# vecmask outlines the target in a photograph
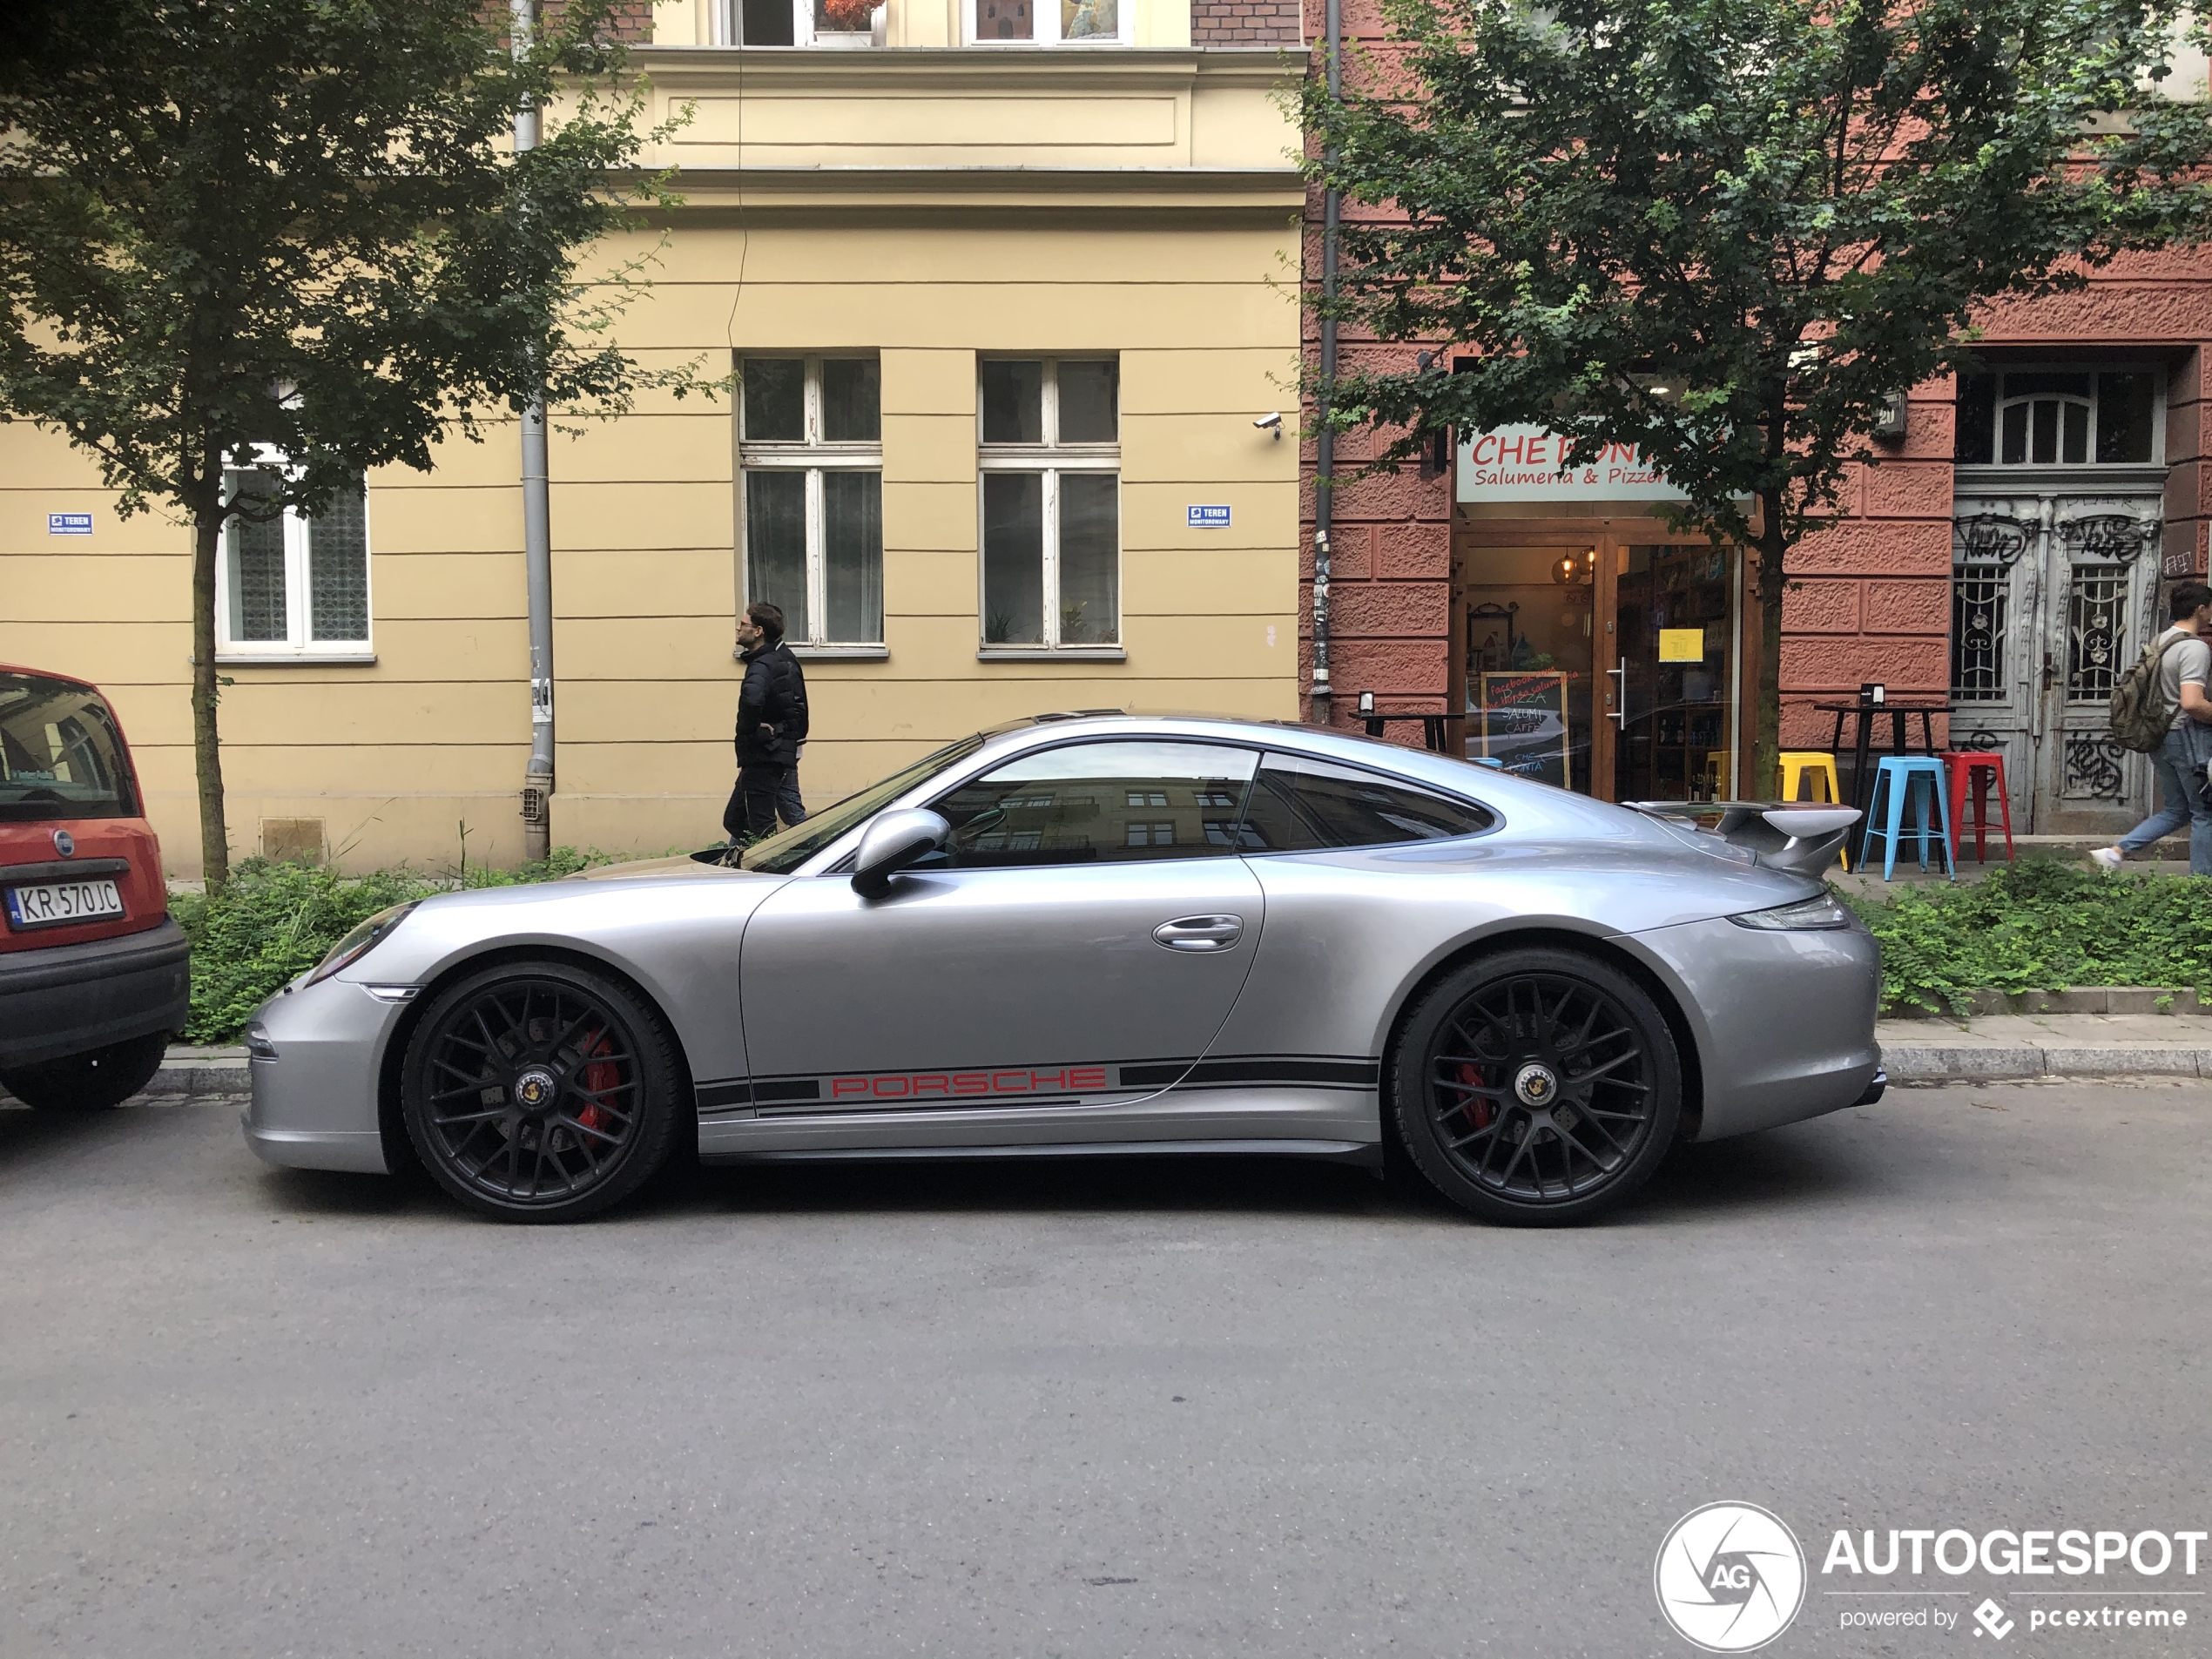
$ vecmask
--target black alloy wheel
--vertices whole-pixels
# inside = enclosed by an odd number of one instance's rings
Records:
[[[1484,1219],[1518,1224],[1548,1224],[1588,1219],[1626,1198],[1647,1180],[1674,1141],[1681,1113],[1681,1066],[1671,1033],[1652,998],[1631,977],[1597,958],[1563,949],[1524,948],[1483,958],[1449,974],[1422,999],[1406,1022],[1395,1055],[1395,1106],[1400,1136],[1415,1165],[1446,1196]]]
[[[633,1193],[667,1159],[678,1114],[675,1105],[681,1069],[663,1023],[631,991],[604,975],[563,963],[508,964],[470,976],[440,993],[417,1028],[406,1052],[402,1097],[409,1137],[427,1168],[446,1190],[482,1213],[505,1220],[548,1222],[581,1219]]]

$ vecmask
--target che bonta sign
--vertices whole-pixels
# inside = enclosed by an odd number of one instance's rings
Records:
[[[1458,445],[1457,498],[1460,502],[1516,502],[1686,501],[1689,496],[1668,482],[1634,445],[1608,445],[1595,461],[1568,467],[1561,462],[1569,441],[1561,435],[1536,426],[1512,426],[1467,435]]]

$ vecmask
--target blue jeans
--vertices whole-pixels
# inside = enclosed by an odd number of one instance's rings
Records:
[[[2203,752],[2212,745],[2190,729],[2190,721],[2170,732],[2161,747],[2151,755],[2161,808],[2117,843],[2125,853],[2139,851],[2186,825],[2189,825],[2190,871],[2193,875],[2212,876],[2212,804],[2205,776]],[[2212,738],[2212,728],[2197,728]]]

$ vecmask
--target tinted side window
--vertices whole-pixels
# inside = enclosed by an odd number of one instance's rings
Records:
[[[1068,865],[1227,856],[1236,852],[1235,826],[1258,758],[1248,750],[1175,741],[1127,741],[1076,744],[1026,754],[954,791],[933,805],[953,825],[948,862],[959,868]]]
[[[1241,830],[1240,843],[1245,852],[1289,852],[1373,846],[1465,836],[1492,828],[1495,818],[1482,807],[1361,770],[1306,758],[1270,753],[1263,761]]]

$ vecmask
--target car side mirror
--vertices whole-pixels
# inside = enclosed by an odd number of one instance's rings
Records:
[[[853,889],[865,898],[881,898],[888,892],[892,878],[942,846],[952,833],[950,824],[941,814],[924,809],[906,809],[884,813],[870,823],[860,840],[851,879]]]

